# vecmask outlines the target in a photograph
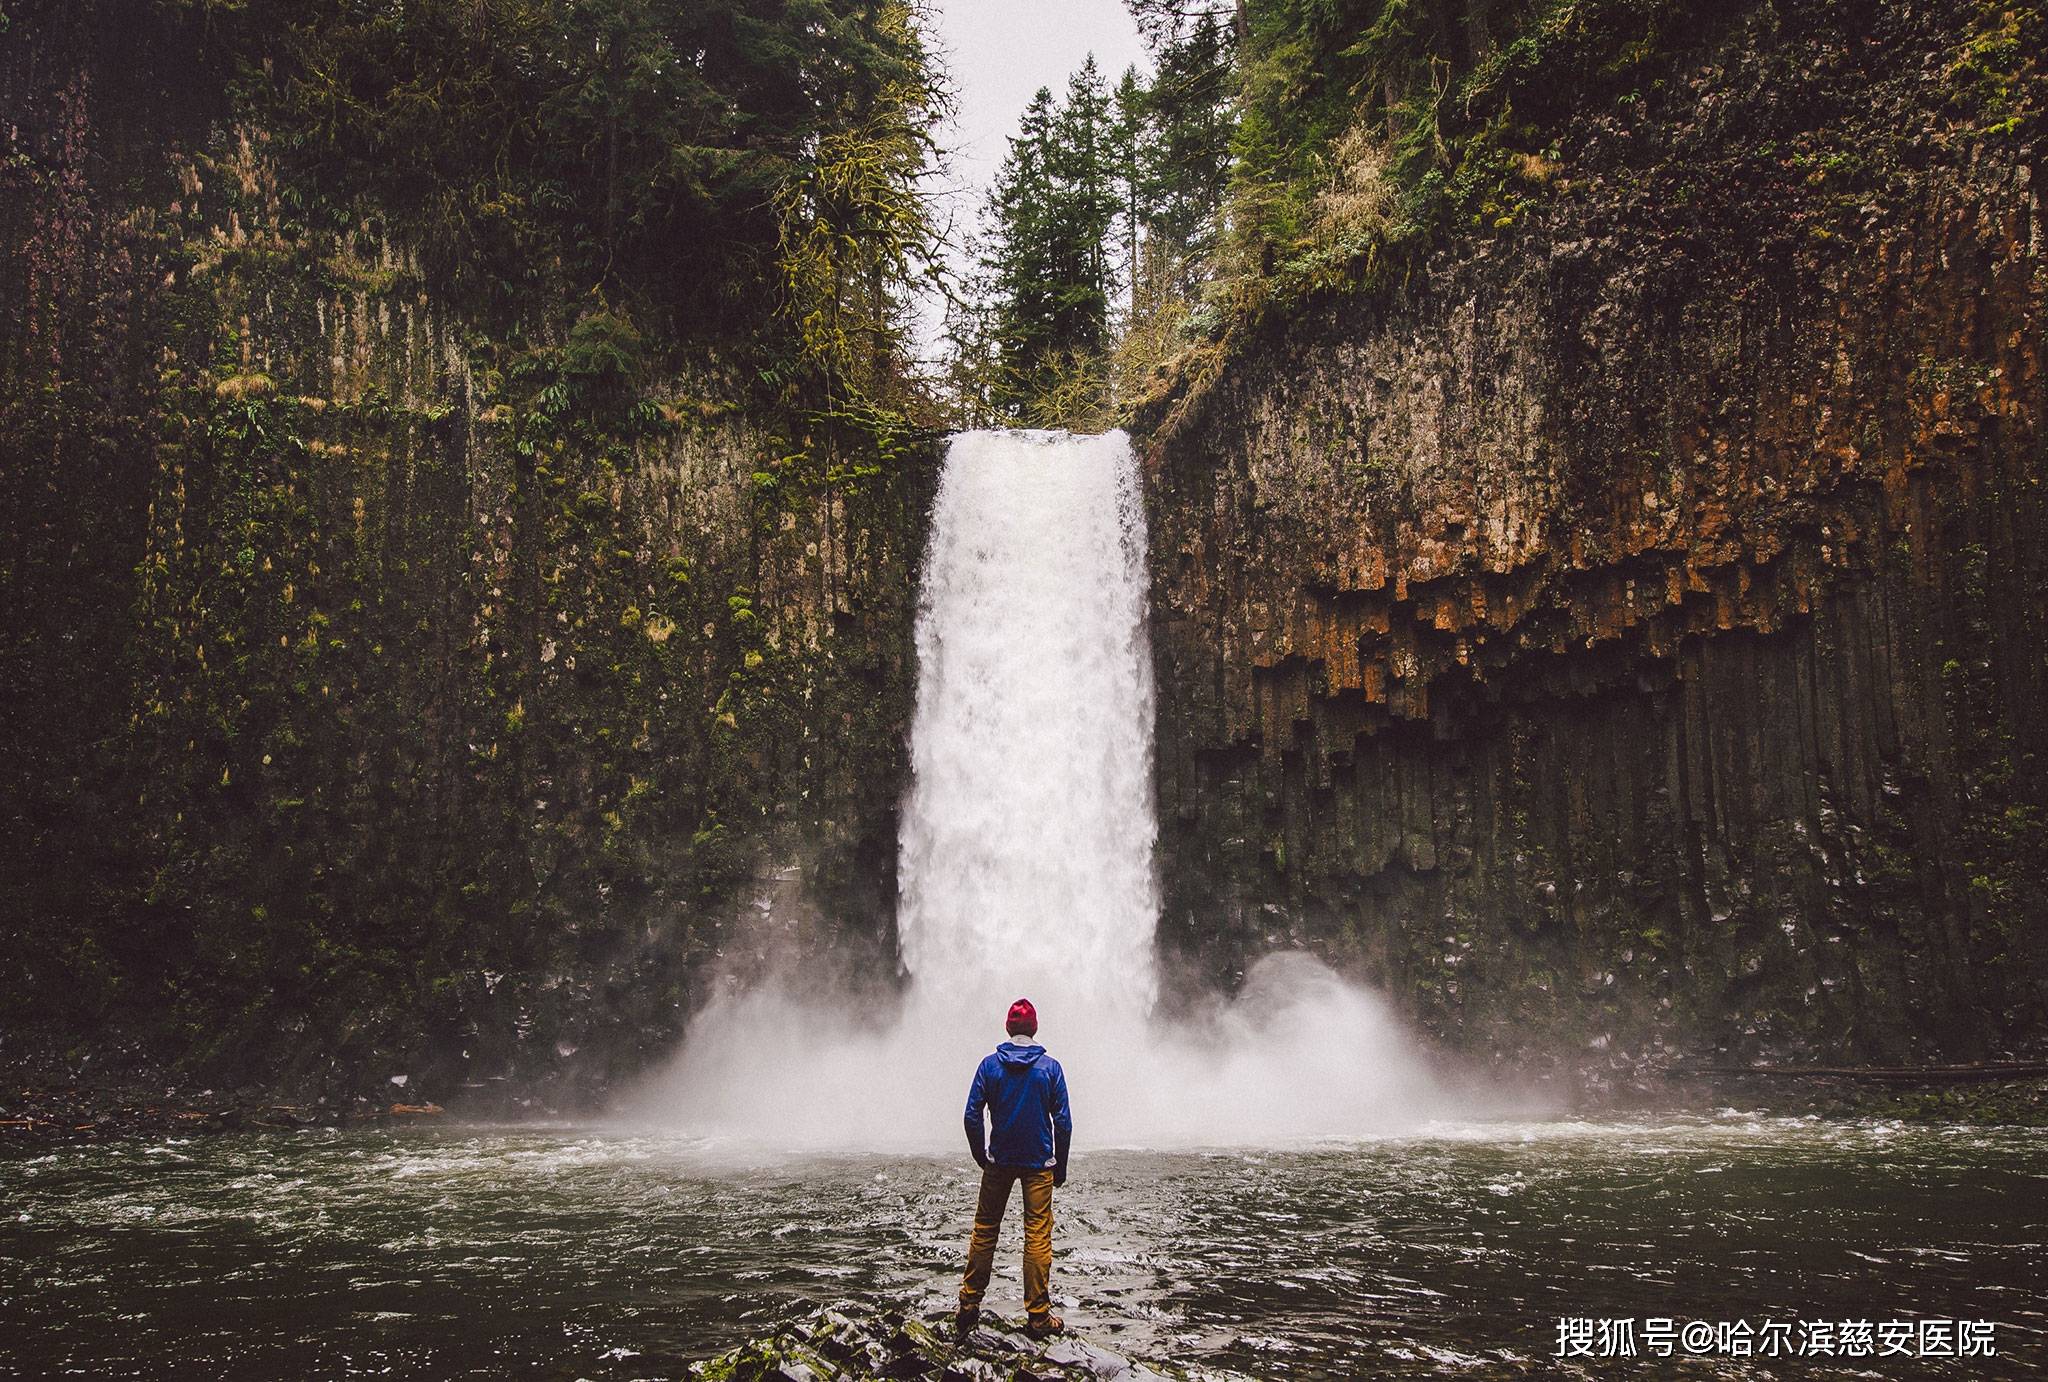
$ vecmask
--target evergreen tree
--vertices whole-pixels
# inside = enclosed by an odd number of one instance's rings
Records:
[[[996,375],[987,392],[993,406],[1012,413],[1043,380],[1042,364],[1058,348],[1058,300],[1052,279],[1058,250],[1050,242],[1054,230],[1051,146],[1056,122],[1051,89],[1041,87],[1024,113],[991,193],[987,215],[992,242],[982,265],[986,291],[992,301],[986,326],[995,340],[991,356]]]
[[[997,376],[989,389],[992,402],[1005,416],[1023,416],[1032,403],[1070,386],[1080,362],[1100,356],[1108,342],[1110,300],[1114,287],[1108,239],[1120,206],[1111,160],[1115,146],[1110,98],[1092,57],[1070,82],[1065,102],[1056,103],[1049,88],[1041,88],[1024,114],[992,191],[988,211],[990,250],[984,264],[993,305],[991,317]]]
[[[1140,240],[1148,216],[1146,169],[1154,151],[1148,128],[1149,93],[1135,66],[1126,68],[1113,94],[1114,117],[1111,126],[1111,160],[1118,189],[1121,261],[1119,267],[1130,296],[1126,303],[1126,314],[1136,309],[1140,260]]]
[[[1066,267],[1073,349],[1100,350],[1107,340],[1109,305],[1115,285],[1108,243],[1121,205],[1116,187],[1114,113],[1110,96],[1092,54],[1070,80],[1066,98],[1059,112],[1053,146],[1053,185],[1064,241],[1074,257]]]
[[[1157,72],[1146,94],[1145,110],[1148,133],[1144,196],[1148,232],[1162,238],[1180,265],[1183,291],[1191,291],[1198,273],[1197,267],[1213,248],[1231,172],[1235,90],[1234,49],[1230,30],[1216,11],[1204,10],[1170,30],[1159,31],[1153,50]]]
[[[1042,88],[1024,113],[987,205],[989,251],[982,261],[980,327],[991,339],[972,342],[955,332],[953,390],[966,416],[982,405],[1012,420],[1065,421],[1102,415],[1113,380],[1118,393],[1173,350],[1217,236],[1231,165],[1235,44],[1233,11],[1161,6],[1138,12],[1159,69],[1151,83],[1127,69],[1111,92],[1092,57],[1073,76],[1061,101]]]

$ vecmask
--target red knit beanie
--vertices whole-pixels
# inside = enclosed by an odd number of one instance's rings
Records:
[[[1011,1035],[1035,1036],[1038,1024],[1035,1008],[1028,999],[1020,998],[1010,1006],[1006,1021],[1006,1031]]]

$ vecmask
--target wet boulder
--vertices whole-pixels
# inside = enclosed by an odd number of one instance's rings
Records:
[[[1164,1362],[1134,1360],[1070,1332],[1042,1342],[1029,1336],[1022,1326],[989,1314],[964,1338],[956,1338],[948,1313],[919,1317],[905,1312],[840,1305],[822,1309],[766,1338],[758,1339],[691,1367],[691,1376],[704,1382],[1169,1382],[1231,1381],[1236,1375]]]

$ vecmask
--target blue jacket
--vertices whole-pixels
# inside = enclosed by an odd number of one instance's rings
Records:
[[[964,1118],[968,1142],[977,1163],[1024,1169],[1055,1168],[1057,1179],[1065,1179],[1072,1125],[1066,1085],[1062,1068],[1041,1046],[1005,1042],[979,1064],[969,1091]],[[985,1151],[983,1117],[984,1105],[994,1132]]]

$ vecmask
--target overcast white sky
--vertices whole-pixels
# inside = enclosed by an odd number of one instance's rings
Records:
[[[951,155],[944,206],[961,233],[971,228],[1022,112],[1041,85],[1062,93],[1069,76],[1093,53],[1107,83],[1112,85],[1129,64],[1149,71],[1149,61],[1123,0],[935,0],[936,46],[953,83],[958,104],[957,121],[941,135]]]
[[[941,56],[953,80],[959,102],[957,127],[952,134],[957,178],[984,191],[999,165],[1019,116],[1041,85],[1061,94],[1068,78],[1092,52],[1111,85],[1129,64],[1150,68],[1139,37],[1122,0],[937,0],[937,39]]]

